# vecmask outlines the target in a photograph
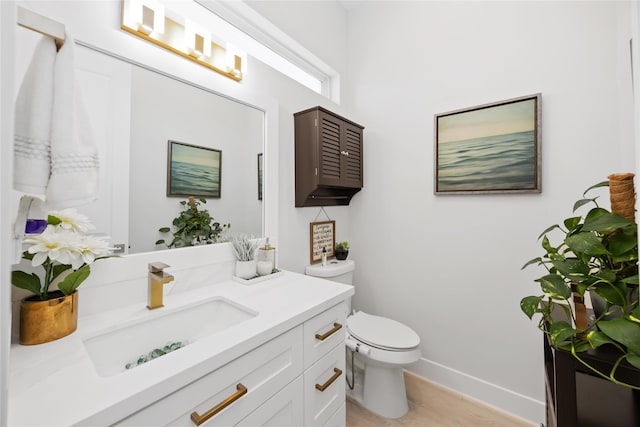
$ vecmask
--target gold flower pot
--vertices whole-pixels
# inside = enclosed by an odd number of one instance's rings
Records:
[[[21,301],[20,312],[20,343],[24,345],[31,345],[40,344],[56,340],[66,336],[74,332],[77,327],[78,305],[78,291],[66,296],[59,291],[54,291],[49,294],[50,298],[46,300],[40,300],[38,296],[34,296],[26,298]]]

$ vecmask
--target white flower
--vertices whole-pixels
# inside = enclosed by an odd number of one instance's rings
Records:
[[[17,275],[19,282],[13,282],[15,286],[29,290],[39,296],[42,300],[47,299],[50,285],[59,278],[58,287],[65,295],[70,295],[86,279],[87,274],[80,275],[76,274],[70,281],[66,279],[74,273],[69,271],[69,267],[74,271],[92,263],[98,258],[110,255],[112,250],[107,243],[108,237],[103,237],[84,235],[89,230],[95,229],[88,218],[72,209],[65,210],[49,213],[49,223],[44,231],[38,235],[27,235],[23,241],[28,255],[24,258],[30,258],[32,266],[36,267],[41,266],[45,269],[42,285],[39,278],[35,283],[32,279],[26,280],[24,276]],[[69,276],[61,276],[64,271]],[[59,265],[65,266],[62,268],[55,268]],[[90,271],[87,266],[86,273]]]
[[[89,236],[84,236],[81,242],[81,246],[80,253],[82,261],[87,264],[91,264],[98,257],[110,255],[112,248],[110,248],[106,237],[102,237],[87,235]]]
[[[55,227],[57,226],[48,225],[44,232],[39,235],[35,235],[25,238],[24,243],[30,245],[27,251],[34,256],[32,260],[32,266],[37,266],[42,265],[48,259],[64,264],[71,264],[73,269],[79,268],[83,264],[82,255],[82,236],[75,232]]]
[[[79,213],[74,209],[66,209],[59,211],[53,211],[48,214],[55,217],[62,221],[57,226],[64,229],[74,231],[80,233],[86,233],[95,229],[95,228],[87,216]]]

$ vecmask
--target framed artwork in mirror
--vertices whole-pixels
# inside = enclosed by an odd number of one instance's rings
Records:
[[[534,193],[541,192],[540,148],[541,144],[541,94],[536,94],[448,112],[435,115],[434,125],[435,137],[435,166],[434,191],[435,195],[450,194]]]
[[[222,151],[216,149],[168,140],[167,197],[186,197],[193,196],[207,198],[221,198],[221,161]]]
[[[259,153],[257,156],[257,173],[258,181],[257,179],[258,185],[258,200],[262,201],[263,197],[263,153]]]
[[[314,222],[310,223],[310,264],[321,262],[323,249],[326,250],[327,255],[327,259],[335,257],[334,251],[335,245],[335,221],[331,220],[329,221]]]

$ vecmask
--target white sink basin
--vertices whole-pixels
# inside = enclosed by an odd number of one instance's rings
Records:
[[[224,298],[217,298],[188,305],[170,311],[165,308],[156,309],[141,319],[120,324],[104,332],[83,339],[84,344],[99,375],[104,376],[111,376],[125,371],[125,364],[136,361],[141,355],[146,355],[153,350],[178,341],[182,342],[183,346],[194,342],[202,338],[224,330],[256,316],[257,312]]]

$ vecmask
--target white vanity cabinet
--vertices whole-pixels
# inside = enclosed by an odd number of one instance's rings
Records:
[[[218,426],[234,426],[298,376],[302,370],[302,326],[298,326],[220,368],[119,422],[117,426],[193,426],[197,425]],[[301,425],[297,423],[291,426]]]
[[[156,426],[165,425],[196,426],[275,426],[279,427],[324,426],[336,427],[345,425],[345,381],[344,328],[346,316],[346,304],[342,302],[273,339],[190,384],[161,399],[117,423],[118,426]]]

